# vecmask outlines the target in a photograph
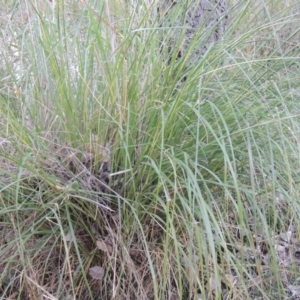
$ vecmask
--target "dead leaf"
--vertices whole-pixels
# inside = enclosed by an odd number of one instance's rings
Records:
[[[98,266],[95,266],[89,269],[89,274],[93,279],[102,280],[104,276],[104,269],[102,267]]]
[[[181,260],[181,263],[183,267],[187,268],[193,266],[199,262],[200,257],[196,255],[193,255],[191,259],[187,257],[183,257]]]
[[[275,249],[278,254],[281,253],[285,253],[286,251],[285,246],[283,246],[279,244],[275,244]]]
[[[98,249],[101,250],[106,253],[111,254],[112,252],[112,246],[108,244],[103,241],[99,240],[97,240],[96,244]]]
[[[15,300],[18,295],[18,292],[15,292],[9,296],[7,296],[9,297],[5,299],[7,300]]]
[[[280,234],[280,239],[285,242],[289,243],[291,241],[292,235],[292,231],[288,231],[288,232]]]
[[[267,252],[267,254],[261,256],[261,257],[263,264],[268,266],[269,264],[270,266],[271,261],[270,256]]]
[[[292,297],[296,296],[300,296],[300,286],[298,285],[289,285],[287,286],[291,293],[292,293]]]
[[[209,284],[208,282],[209,288],[209,290],[212,292],[216,290],[217,285],[215,277],[211,276],[209,279]]]
[[[65,236],[65,240],[68,242],[72,241],[72,234],[70,230]]]

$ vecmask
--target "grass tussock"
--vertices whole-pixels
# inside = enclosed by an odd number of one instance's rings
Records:
[[[140,1],[82,1],[75,4],[67,1],[57,3],[24,1],[14,3],[7,0],[1,18],[0,141],[0,294],[2,299],[293,299],[299,298],[299,187],[300,171],[299,146],[299,73],[298,58],[299,18],[297,1],[273,1],[229,2],[229,26],[223,38],[191,65],[187,61],[208,37],[200,33],[182,58],[163,45],[173,30],[157,21],[155,5]]]

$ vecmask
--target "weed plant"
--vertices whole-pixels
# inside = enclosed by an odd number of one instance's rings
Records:
[[[299,140],[299,6],[296,1],[233,1],[229,3],[229,25],[226,34],[190,67],[187,62],[195,47],[205,42],[205,34],[200,34],[185,56],[178,59],[175,48],[171,53],[163,42],[171,30],[158,22],[154,1],[76,1],[25,1],[6,1],[1,17],[0,116],[0,258],[0,299],[291,299],[299,296],[299,190],[300,169]]]

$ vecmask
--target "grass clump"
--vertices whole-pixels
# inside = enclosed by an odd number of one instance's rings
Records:
[[[62,2],[37,4],[25,1],[16,6],[7,1],[1,48],[0,119],[1,133],[0,190],[1,261],[0,293],[3,298],[22,299],[196,299],[285,299],[298,296],[299,234],[299,161],[298,50],[296,44],[298,33],[298,16],[291,2],[285,7],[275,1],[239,4],[229,3],[229,26],[223,40],[215,44],[191,67],[186,63],[188,56],[177,59],[176,53],[167,54],[161,42],[170,30],[155,20],[156,8],[139,2],[132,5],[122,1],[92,3],[85,1],[77,3]]]

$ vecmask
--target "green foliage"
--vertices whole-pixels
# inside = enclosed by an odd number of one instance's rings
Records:
[[[187,56],[179,58],[165,49],[161,42],[169,30],[156,20],[156,7],[139,0],[133,4],[126,1],[80,1],[76,4],[58,0],[56,5],[24,1],[17,4],[6,1],[7,25],[1,33],[0,100],[0,226],[1,230],[0,245],[0,295],[17,298],[40,297],[88,299],[172,299],[210,298],[282,299],[294,293],[297,286],[297,256],[294,248],[299,237],[293,229],[299,227],[299,123],[298,16],[294,12],[297,6],[284,7],[276,1],[230,4],[229,17],[230,25],[225,35],[191,66],[186,63],[189,53],[194,51],[194,43],[187,51]],[[279,252],[283,242],[287,251]]]

